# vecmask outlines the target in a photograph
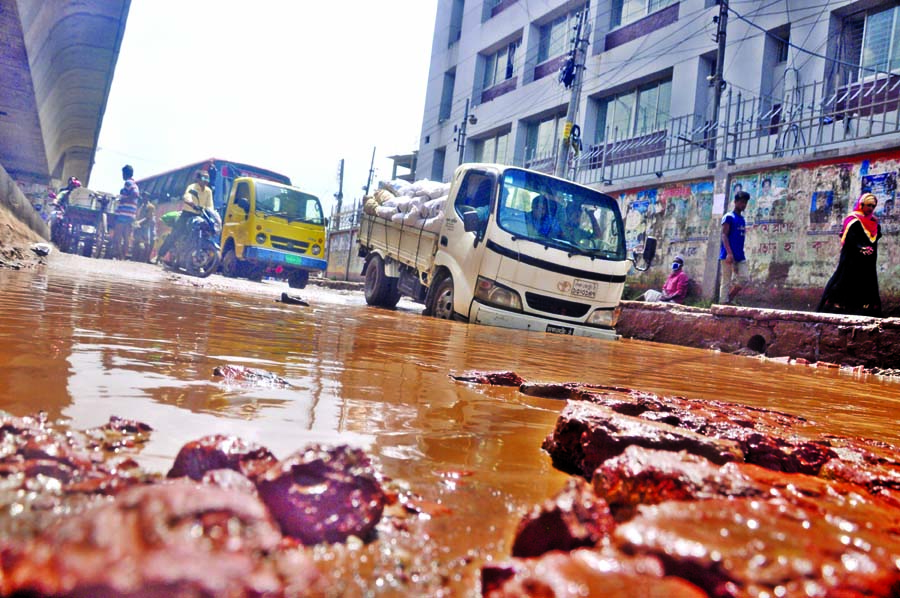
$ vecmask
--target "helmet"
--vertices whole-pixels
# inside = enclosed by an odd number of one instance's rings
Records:
[[[74,188],[81,187],[82,185],[80,181],[75,176],[71,176],[68,181],[68,185],[70,188]]]

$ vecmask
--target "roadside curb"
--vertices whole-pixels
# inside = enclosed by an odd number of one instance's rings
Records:
[[[623,337],[731,353],[760,354],[770,358],[783,358],[870,368],[900,368],[900,318],[878,318],[720,305],[714,305],[707,309],[670,304],[623,301],[617,331]]]

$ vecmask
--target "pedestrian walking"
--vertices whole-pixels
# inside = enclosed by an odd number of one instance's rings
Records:
[[[744,248],[746,224],[742,214],[746,208],[750,198],[749,192],[739,191],[734,196],[733,210],[725,214],[722,220],[720,252],[719,260],[720,266],[720,282],[719,301],[723,304],[732,304],[748,279],[748,272]]]
[[[120,191],[113,218],[114,223],[110,243],[110,248],[107,257],[125,260],[130,246],[133,225],[137,212],[140,199],[140,191],[134,179],[134,173],[132,165],[124,165],[122,169],[123,187]]]
[[[856,202],[854,209],[844,220],[841,232],[841,250],[837,268],[826,285],[817,310],[821,312],[881,317],[882,313],[878,285],[876,265],[877,261],[877,243],[882,234],[880,226],[874,213],[878,201],[875,195],[868,193],[863,193]]]

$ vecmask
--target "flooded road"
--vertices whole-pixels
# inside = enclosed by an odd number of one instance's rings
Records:
[[[281,458],[310,443],[349,444],[368,450],[387,477],[398,480],[442,508],[420,528],[442,548],[414,558],[441,561],[458,577],[453,595],[478,593],[477,568],[481,560],[508,556],[512,531],[523,511],[555,493],[566,482],[540,447],[563,405],[556,401],[520,395],[515,389],[478,387],[452,381],[447,374],[472,369],[512,369],[529,381],[570,381],[625,386],[659,393],[731,401],[803,415],[819,423],[824,431],[877,438],[900,445],[900,432],[894,419],[900,404],[900,383],[890,379],[773,363],[705,351],[624,340],[611,342],[480,327],[422,317],[418,306],[402,301],[397,312],[366,307],[361,293],[332,291],[315,287],[296,292],[308,300],[310,307],[287,305],[275,301],[287,287],[279,283],[257,284],[214,277],[203,281],[167,274],[149,265],[128,265],[126,273],[118,263],[57,255],[39,271],[0,271],[0,409],[19,416],[42,411],[76,429],[103,424],[111,414],[147,422],[155,431],[141,458],[145,468],[165,472],[183,443],[212,433],[233,434],[266,446]],[[288,379],[295,388],[274,389],[225,384],[211,373],[216,366],[228,363],[261,368]],[[392,594],[390,578],[348,580],[359,594]],[[373,549],[366,558],[390,560],[397,555],[382,547]],[[341,571],[340,558],[323,550],[318,558],[334,559]]]

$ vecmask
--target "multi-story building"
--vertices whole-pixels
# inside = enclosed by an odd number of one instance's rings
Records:
[[[585,49],[574,123],[580,130],[581,152],[567,160],[567,176],[619,197],[633,245],[647,232],[657,234],[670,252],[684,253],[709,296],[715,276],[716,226],[735,183],[754,191],[748,244],[765,248],[767,259],[755,262],[754,277],[781,288],[822,287],[837,255],[830,237],[812,250],[808,239],[823,241],[846,211],[849,198],[865,186],[879,188],[882,214],[890,219],[900,154],[900,80],[900,8],[895,0],[731,0],[727,11],[720,87],[717,82],[719,4],[710,0],[439,0],[416,175],[447,181],[460,161],[495,161],[553,172],[573,89],[560,84],[560,71],[572,54],[579,20]],[[806,202],[782,208],[802,195]],[[786,303],[801,303],[795,294]]]

